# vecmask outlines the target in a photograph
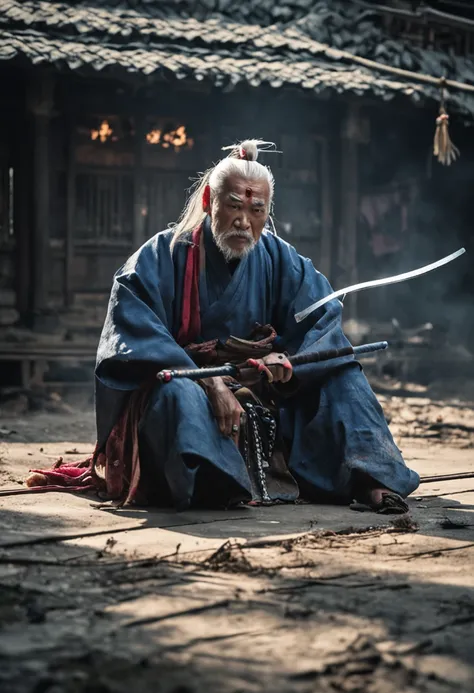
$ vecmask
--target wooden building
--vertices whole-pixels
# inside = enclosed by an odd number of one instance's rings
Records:
[[[299,0],[267,0],[235,3],[225,0],[90,0],[86,3],[68,1],[0,0],[0,79],[2,98],[0,115],[0,323],[4,336],[14,326],[32,329],[34,334],[53,334],[55,343],[84,343],[89,337],[94,345],[102,322],[113,273],[130,253],[152,235],[177,219],[194,175],[220,156],[220,146],[251,135],[275,141],[284,154],[267,156],[276,178],[276,230],[337,284],[358,279],[358,223],[364,182],[360,167],[368,147],[384,146],[383,122],[389,131],[409,129],[414,157],[425,168],[439,97],[439,88],[359,62],[355,55],[411,71],[474,83],[474,19],[447,13],[449,2],[413,11],[413,3],[393,3],[393,8],[368,2],[339,2]],[[450,107],[461,123],[469,121],[474,110],[474,95],[456,91],[450,94]],[[6,357],[10,342],[1,339],[1,357]],[[11,345],[10,358],[14,358],[17,346]]]

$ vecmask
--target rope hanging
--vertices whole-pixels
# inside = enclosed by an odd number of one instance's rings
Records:
[[[439,163],[448,166],[458,158],[460,154],[459,150],[452,142],[449,135],[449,116],[447,112],[445,104],[446,96],[446,82],[445,78],[441,78],[440,82],[441,92],[441,100],[439,114],[436,120],[436,129],[434,137],[434,142],[433,153]]]

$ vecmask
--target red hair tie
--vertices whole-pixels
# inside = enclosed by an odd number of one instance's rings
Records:
[[[240,156],[239,158],[244,160],[247,159],[247,152],[244,148],[240,147]]]
[[[211,186],[207,185],[206,186],[203,193],[202,200],[203,211],[207,212],[209,210],[210,204],[210,187]]]

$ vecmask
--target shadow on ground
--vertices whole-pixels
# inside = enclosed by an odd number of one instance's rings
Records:
[[[474,680],[472,664],[474,608],[474,591],[471,577],[472,545],[454,540],[419,551],[425,539],[405,528],[389,526],[341,533],[317,531],[292,540],[256,540],[247,547],[232,541],[216,550],[174,555],[166,560],[153,558],[142,559],[123,554],[103,537],[102,550],[82,545],[79,558],[75,544],[58,542],[3,548],[0,554],[1,582],[0,682],[10,693],[113,693],[161,691],[168,693],[199,693],[206,691],[369,691],[373,693],[398,693],[402,691],[471,691]]]

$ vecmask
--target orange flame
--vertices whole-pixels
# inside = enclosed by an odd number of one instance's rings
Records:
[[[162,131],[157,129],[152,129],[146,136],[148,143],[153,144],[159,144],[161,140]]]
[[[94,141],[98,140],[101,142],[105,142],[112,137],[113,131],[109,124],[107,120],[103,120],[101,124],[98,129],[91,129],[91,139]]]
[[[177,151],[178,151],[184,148],[192,148],[195,141],[187,136],[185,125],[182,125],[173,130],[163,133],[163,131],[158,129],[153,129],[145,136],[149,144],[160,144],[165,149],[172,147]]]

